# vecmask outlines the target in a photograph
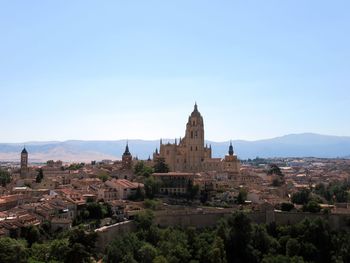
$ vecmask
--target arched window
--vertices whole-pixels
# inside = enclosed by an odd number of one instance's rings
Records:
[[[193,138],[193,131],[191,131],[191,138]]]

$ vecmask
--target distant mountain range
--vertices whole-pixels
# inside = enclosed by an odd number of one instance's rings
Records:
[[[232,142],[236,153],[240,159],[245,159],[259,157],[319,157],[328,158],[343,157],[350,158],[350,137],[346,137],[323,135],[308,133],[303,134],[292,134],[271,139],[252,141],[237,140]],[[126,140],[108,141],[83,141],[76,140],[60,142],[58,141],[42,142],[10,143],[0,143],[0,161],[19,161],[19,156],[24,144],[29,152],[29,162],[44,162],[51,159],[69,162],[83,161],[88,162],[92,160],[114,159],[120,159],[125,148]],[[141,159],[147,159],[154,151],[159,145],[159,140],[129,140],[129,145],[131,153]],[[228,152],[229,141],[223,142],[217,142],[207,141],[207,143],[212,145],[213,153],[213,157],[223,157]],[[163,140],[163,143],[170,142],[174,140]]]

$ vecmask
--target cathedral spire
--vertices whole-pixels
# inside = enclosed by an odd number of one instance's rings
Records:
[[[129,152],[128,140],[127,140],[124,154],[122,155],[131,155],[130,150]]]
[[[195,101],[194,110],[196,113],[198,111],[198,107],[196,102]]]
[[[232,141],[230,141],[229,151],[228,152],[231,157],[234,153],[233,146],[232,145]]]

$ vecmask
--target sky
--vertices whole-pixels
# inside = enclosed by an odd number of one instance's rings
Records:
[[[0,142],[17,142],[80,139],[85,140],[152,139],[180,137],[184,135],[186,122],[195,102],[204,118],[206,139],[217,141],[233,139],[255,140],[288,134],[310,132],[333,135],[350,136],[350,1],[294,0],[274,0],[209,1],[203,0],[151,1],[95,1],[81,0],[32,1],[0,0]]]

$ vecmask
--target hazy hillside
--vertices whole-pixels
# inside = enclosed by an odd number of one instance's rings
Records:
[[[260,157],[346,157],[350,157],[350,137],[344,137],[320,135],[316,134],[306,133],[288,135],[271,139],[254,141],[245,141],[241,140],[233,141],[235,153],[242,159]],[[50,159],[68,161],[84,161],[108,159],[120,159],[125,147],[125,140],[120,140],[116,141],[72,141],[58,142],[54,141],[50,142],[29,142],[25,143],[27,150],[29,151],[30,161],[45,161]],[[134,156],[144,159],[148,158],[159,145],[159,140],[146,141],[144,140],[129,140],[130,150]],[[24,143],[16,144],[8,144],[0,143],[0,161],[18,161],[20,152],[22,150]],[[207,142],[212,145],[214,157],[222,157],[227,153],[229,142]],[[167,143],[167,140],[162,141]]]

